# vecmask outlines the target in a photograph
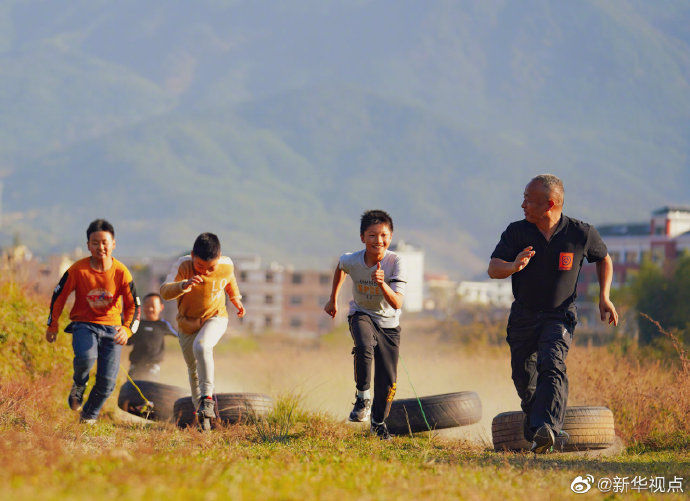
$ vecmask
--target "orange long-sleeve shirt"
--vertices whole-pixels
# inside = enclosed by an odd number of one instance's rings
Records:
[[[207,275],[203,276],[203,283],[193,286],[189,292],[183,293],[183,285],[185,281],[197,274],[194,269],[191,255],[182,257],[175,263],[160,290],[163,299],[170,300],[177,298],[178,306],[177,322],[180,332],[191,335],[198,331],[203,325],[205,321],[214,316],[227,317],[228,315],[225,303],[226,292],[230,299],[241,298],[234,272],[234,266],[232,261],[229,257],[221,256],[214,271]]]
[[[75,291],[75,302],[70,314],[70,320],[105,325],[122,325],[127,328],[129,336],[136,332],[139,321],[140,304],[131,274],[125,265],[114,259],[111,268],[102,272],[93,269],[90,264],[90,258],[87,257],[76,262],[66,271],[54,291],[51,303],[48,325],[57,331],[59,318],[70,292]]]

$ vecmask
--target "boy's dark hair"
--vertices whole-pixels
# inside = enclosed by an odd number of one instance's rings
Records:
[[[90,235],[95,232],[104,231],[109,232],[114,239],[115,233],[114,228],[111,223],[104,219],[96,219],[90,223],[88,227],[86,232],[87,236],[87,242],[90,238]]]
[[[220,242],[216,234],[207,232],[199,235],[196,239],[193,246],[192,252],[194,256],[204,261],[208,261],[220,257],[221,252]]]
[[[148,299],[148,298],[157,297],[161,302],[162,304],[163,300],[162,297],[159,293],[153,292],[146,294],[143,298],[142,303]]]
[[[370,210],[363,213],[361,217],[360,230],[360,235],[363,235],[367,228],[373,225],[382,223],[387,224],[392,234],[393,231],[393,221],[390,215],[386,212],[382,210]]]

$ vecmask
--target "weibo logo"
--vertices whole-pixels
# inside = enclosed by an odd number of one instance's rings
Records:
[[[108,308],[113,302],[114,297],[113,297],[112,293],[104,289],[93,289],[86,294],[86,299],[90,306],[94,310],[103,310]]]
[[[565,252],[561,252],[559,256],[559,270],[567,271],[572,269],[574,257],[574,253]]]

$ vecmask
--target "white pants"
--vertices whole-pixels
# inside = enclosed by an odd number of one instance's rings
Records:
[[[197,333],[190,335],[180,332],[178,338],[187,367],[192,397],[196,407],[198,407],[201,396],[212,396],[214,389],[214,368],[213,349],[226,331],[228,323],[228,318],[222,317],[212,317],[206,321]]]

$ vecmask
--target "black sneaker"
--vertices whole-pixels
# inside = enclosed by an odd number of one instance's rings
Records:
[[[560,430],[555,436],[554,445],[554,449],[560,452],[563,452],[565,447],[568,442],[570,437],[568,433],[562,430]]]
[[[86,387],[86,385],[80,386],[74,383],[70,391],[68,398],[68,404],[71,409],[77,412],[81,407],[83,402],[83,398]]]
[[[371,421],[371,433],[376,435],[382,440],[388,440],[393,439],[389,432],[385,423],[386,422],[378,424]]]
[[[215,403],[212,397],[206,396],[208,397],[202,397],[199,405],[198,414],[200,418],[214,419],[216,418],[215,409]]]
[[[371,400],[369,399],[362,398],[356,395],[356,400],[352,411],[349,416],[349,421],[356,422],[363,422],[370,418],[371,404]]]
[[[535,432],[531,448],[531,452],[538,454],[544,453],[552,451],[555,441],[554,434],[548,425],[544,424]]]

